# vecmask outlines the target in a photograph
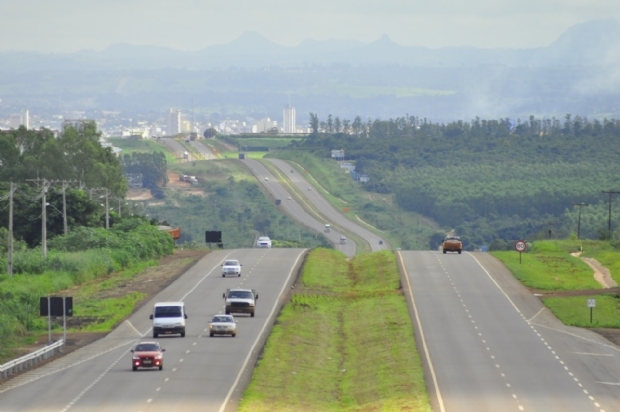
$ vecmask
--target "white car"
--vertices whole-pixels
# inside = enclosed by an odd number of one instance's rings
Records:
[[[223,264],[221,265],[222,267],[222,277],[226,277],[226,276],[231,274],[233,275],[237,275],[239,278],[241,275],[241,266],[242,266],[238,260],[225,260]]]
[[[269,237],[263,236],[258,238],[257,245],[258,248],[270,248],[272,247],[272,243]]]
[[[267,177],[264,178],[265,181],[269,181],[269,178]]]
[[[211,321],[209,325],[209,329],[210,337],[213,337],[215,335],[230,335],[235,338],[237,330],[236,323],[232,315],[226,315],[220,314],[214,316]]]

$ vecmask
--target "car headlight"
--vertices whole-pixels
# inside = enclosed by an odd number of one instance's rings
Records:
[[[182,323],[175,323],[174,326],[182,326]]]
[[[140,360],[140,357],[135,355],[133,356],[133,360]]]
[[[213,329],[214,326],[212,324],[208,326],[210,327],[208,328]]]
[[[163,325],[160,323],[154,323],[154,327],[160,327]]]
[[[254,307],[254,303],[249,303],[250,308],[251,307]]]
[[[161,360],[163,356],[162,354],[158,354],[160,355],[156,355],[155,358],[156,359]]]

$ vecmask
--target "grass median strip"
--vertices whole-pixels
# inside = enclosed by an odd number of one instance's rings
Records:
[[[399,287],[399,276],[394,253],[386,251],[363,254],[349,260],[340,252],[328,249],[316,249],[309,256],[301,279],[289,304],[284,307],[268,340],[251,382],[240,404],[240,411],[431,411],[423,377],[423,370],[416,349],[413,331],[404,297]]]

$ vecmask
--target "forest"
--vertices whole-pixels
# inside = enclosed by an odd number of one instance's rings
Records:
[[[386,120],[377,119],[364,122],[358,117],[351,121],[330,116],[324,122],[311,112],[310,125],[314,132],[301,142],[291,144],[292,149],[310,151],[323,158],[329,157],[332,149],[344,149],[345,160],[356,163],[356,172],[369,175],[371,180],[362,187],[367,191],[393,195],[399,207],[431,217],[447,230],[454,230],[463,236],[470,250],[497,240],[576,235],[579,216],[576,203],[589,204],[581,210],[580,237],[607,238],[618,229],[620,219],[613,214],[609,223],[609,196],[601,192],[619,190],[618,179],[620,172],[620,121],[613,119],[592,120],[567,114],[563,119],[531,117],[525,121],[508,119],[459,121],[443,124],[434,123],[412,116]],[[612,210],[620,205],[612,196]]]

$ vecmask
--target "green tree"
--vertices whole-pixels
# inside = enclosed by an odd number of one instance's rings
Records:
[[[310,121],[309,125],[312,130],[312,134],[313,136],[317,136],[319,132],[319,122],[318,115],[315,113],[310,113]]]

